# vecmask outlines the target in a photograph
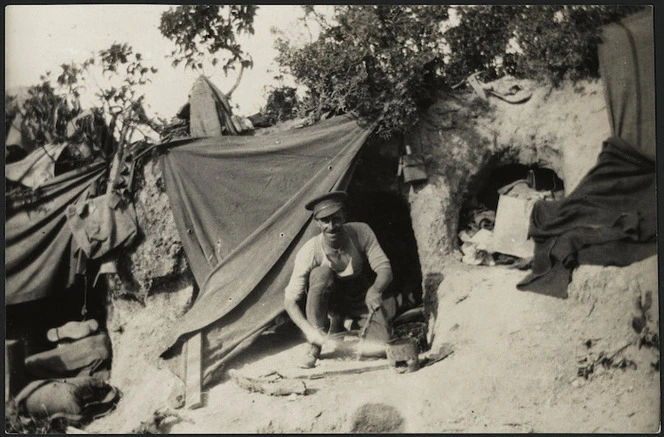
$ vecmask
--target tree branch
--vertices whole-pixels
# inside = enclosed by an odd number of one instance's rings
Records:
[[[226,96],[230,99],[232,94],[237,88],[240,82],[243,75],[243,72],[245,68],[244,64],[241,64],[240,70],[237,78],[234,84],[231,88],[226,94]]]

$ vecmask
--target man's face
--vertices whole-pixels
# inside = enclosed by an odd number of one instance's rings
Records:
[[[316,219],[316,223],[317,223],[320,230],[328,242],[336,242],[339,237],[340,239],[340,232],[344,223],[345,223],[346,219],[345,211],[342,209],[333,214],[324,218]]]

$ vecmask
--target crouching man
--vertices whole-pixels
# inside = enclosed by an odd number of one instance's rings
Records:
[[[297,253],[291,278],[285,290],[285,308],[293,322],[300,328],[306,337],[309,347],[298,366],[305,368],[314,367],[326,339],[326,335],[342,331],[345,319],[351,319],[363,327],[369,319],[365,334],[367,349],[384,349],[384,344],[389,340],[391,333],[390,321],[395,312],[394,305],[386,305],[383,293],[392,281],[392,272],[390,262],[381,248],[371,228],[366,223],[352,222],[346,223],[345,201],[347,196],[345,192],[335,191],[313,199],[305,205],[306,209],[313,211],[313,217],[322,233],[308,240]]]

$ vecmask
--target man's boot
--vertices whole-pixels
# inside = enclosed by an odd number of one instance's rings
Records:
[[[298,363],[298,367],[306,369],[314,368],[316,362],[320,355],[321,351],[321,346],[313,344],[309,344],[307,348],[304,355]]]

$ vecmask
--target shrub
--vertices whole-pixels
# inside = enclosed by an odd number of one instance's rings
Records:
[[[307,17],[317,20],[322,29],[318,39],[298,48],[283,38],[277,39],[278,61],[282,68],[293,75],[298,83],[307,87],[308,110],[316,118],[325,113],[355,112],[367,116],[384,115],[377,131],[386,135],[407,130],[419,120],[421,110],[436,99],[437,93],[479,71],[484,73],[483,80],[491,80],[507,74],[549,82],[556,86],[564,79],[574,80],[598,76],[597,48],[601,26],[618,20],[643,8],[642,6],[606,5],[552,5],[534,6],[512,5],[507,6],[489,5],[452,7],[440,5],[419,6],[367,5],[335,6],[333,20],[329,23],[316,14],[313,6],[306,6]],[[456,24],[448,19],[453,9],[457,17]]]

